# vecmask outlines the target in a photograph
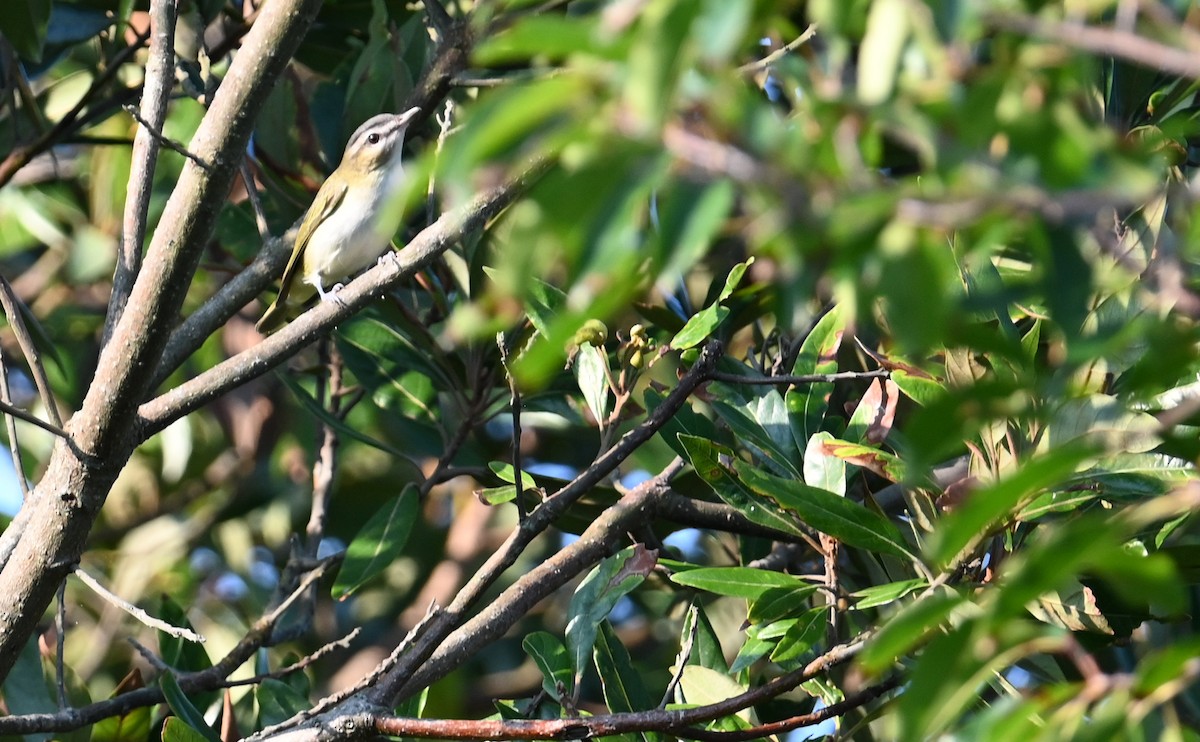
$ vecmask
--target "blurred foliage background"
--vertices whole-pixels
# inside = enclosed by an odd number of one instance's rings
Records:
[[[285,681],[232,688],[233,712],[247,734],[364,677],[436,601],[444,605],[518,523],[513,451],[536,499],[578,475],[658,406],[711,338],[723,342],[717,376],[525,552],[487,599],[557,552],[627,492],[682,459],[671,493],[721,509],[737,526],[660,513],[616,541],[659,549],[656,565],[608,597],[569,586],[535,603],[503,637],[475,651],[422,697],[424,717],[472,718],[499,712],[504,718],[653,708],[676,675],[671,701],[702,704],[757,686],[844,645],[853,659],[714,728],[730,730],[801,715],[889,684],[811,733],[859,739],[1194,738],[1200,715],[1196,660],[1197,488],[1197,100],[1200,18],[1189,2],[573,0],[460,0],[445,9],[467,32],[470,56],[410,135],[410,219],[398,243],[540,157],[554,163],[505,214],[335,332],[322,357],[311,351],[179,421],[138,449],[111,491],[82,566],[124,599],[194,626],[209,642],[177,655],[175,669],[192,670],[223,655],[271,601],[293,537],[306,531],[318,451],[327,431],[338,440],[332,504],[320,554],[352,549],[337,578],[324,581],[308,628],[232,677],[274,670],[361,627],[354,639]],[[75,410],[93,375],[120,232],[141,71],[146,2],[11,0],[0,16],[0,271],[28,309],[61,410]],[[247,158],[270,233],[280,234],[299,217],[356,126],[378,112],[404,110],[445,36],[418,2],[329,0],[266,104]],[[258,8],[247,0],[184,0],[179,9],[175,90],[163,136],[186,145]],[[134,667],[157,672],[124,637],[168,653],[152,632],[73,579],[67,582],[65,663],[72,704],[107,699]],[[193,312],[262,248],[254,207],[243,183],[232,192],[183,310]],[[3,688],[8,713],[56,712],[53,685],[37,682],[55,650],[51,619]],[[251,303],[164,382],[167,389],[258,343]],[[0,339],[15,404],[38,410],[21,351],[8,333]],[[37,481],[53,437],[19,426],[20,476]],[[151,229],[184,160],[164,149],[155,174]],[[767,376],[875,372],[843,381],[772,383]],[[592,660],[592,646],[628,649],[630,667]],[[613,684],[641,683],[629,709],[614,707]],[[20,505],[16,473],[4,477],[6,516]],[[157,736],[163,707],[127,737]],[[520,438],[513,446],[512,389],[521,394]],[[591,625],[590,643],[571,633],[570,623]]]

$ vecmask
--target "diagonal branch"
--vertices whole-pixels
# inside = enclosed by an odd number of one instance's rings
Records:
[[[435,664],[426,662],[465,618],[468,611],[503,572],[513,565],[518,557],[534,539],[548,528],[574,503],[613,472],[623,461],[661,429],[712,371],[723,351],[719,341],[710,341],[704,348],[698,360],[661,404],[639,425],[628,432],[613,446],[574,479],[548,498],[530,514],[461,590],[444,612],[436,618],[429,631],[416,642],[413,648],[390,673],[371,690],[370,701],[383,706],[391,706],[413,687],[409,680],[417,671],[435,673],[444,671],[430,669]],[[442,651],[440,666],[447,665],[449,658]]]
[[[379,294],[429,264],[464,235],[482,227],[516,199],[530,183],[543,173],[549,163],[540,161],[512,180],[477,197],[463,208],[444,215],[420,233],[400,252],[387,253],[378,264],[338,291],[338,302],[322,302],[259,344],[231,358],[141,406],[139,410],[142,426],[139,437],[144,439],[163,429],[172,422],[236,387],[276,367],[372,301]]]

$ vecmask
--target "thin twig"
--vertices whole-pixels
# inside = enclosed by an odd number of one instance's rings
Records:
[[[432,224],[436,210],[436,175],[439,170],[438,166],[445,143],[453,124],[454,102],[452,98],[446,98],[441,114],[435,114],[435,120],[439,126],[439,132],[436,142],[434,153],[435,165],[431,172],[427,189],[427,224]]]
[[[224,685],[228,688],[258,684],[268,679],[279,679],[303,670],[338,649],[347,650],[353,642],[362,632],[362,627],[354,627],[350,632],[341,638],[327,643],[314,652],[293,663],[271,672],[259,674],[251,677],[229,681]]]
[[[69,438],[68,434],[62,429],[40,419],[28,412],[6,402],[0,401],[0,411],[13,417],[36,426],[58,437],[65,439]]]
[[[337,467],[337,452],[339,445],[339,435],[331,424],[321,423],[318,427],[316,435],[317,457],[313,464],[312,474],[313,486],[309,519],[306,530],[305,556],[315,558],[325,532],[328,509]],[[318,353],[327,374],[318,378],[316,393],[317,404],[326,404],[331,415],[338,418],[342,375],[341,357],[332,341],[324,337],[318,344]]]
[[[726,383],[746,385],[804,385],[878,378],[890,378],[891,372],[885,369],[878,369],[869,371],[857,372],[841,372],[826,374],[789,375],[773,376],[746,376],[730,373],[713,371],[709,378],[714,381],[718,381]]]
[[[431,602],[424,617],[408,633],[405,637],[382,662],[355,685],[340,692],[328,696],[315,704],[312,708],[302,712],[278,724],[264,728],[246,738],[243,742],[253,742],[271,737],[282,731],[298,726],[371,686],[384,676],[393,668],[400,658],[441,612],[436,603]]]
[[[81,568],[77,566],[72,571],[80,580],[106,601],[124,611],[142,623],[175,637],[198,643],[203,643],[207,640],[201,635],[187,628],[175,626],[165,621],[154,617],[108,590]]]
[[[143,659],[150,665],[161,672],[172,672],[173,668],[168,665],[152,650],[141,643],[135,637],[126,637],[126,640]]]
[[[56,598],[57,603],[55,617],[56,641],[55,673],[56,679],[58,707],[61,711],[67,707],[67,699],[65,685],[65,663],[64,658],[66,625],[65,614],[65,599],[66,579],[60,582]]]
[[[5,424],[8,435],[11,456],[23,502],[27,501],[29,496],[29,486],[26,478],[15,419],[13,415],[6,415]],[[2,349],[0,349],[0,403],[13,407],[7,365]]]
[[[43,363],[41,353],[34,341],[24,321],[22,309],[23,305],[6,279],[0,275],[0,303],[28,366],[53,428],[45,428],[51,432],[62,428],[63,423],[56,404]],[[20,415],[10,410],[2,410],[19,417]],[[30,419],[26,419],[29,423],[40,424]]]
[[[271,238],[269,225],[266,218],[261,198],[256,188],[254,176],[249,166],[247,159],[243,158],[239,168],[239,172],[243,182],[247,197],[251,205],[259,235],[264,244]]]
[[[737,72],[745,74],[759,71],[768,67],[783,57],[801,46],[814,36],[817,30],[817,24],[813,23],[809,25],[803,33],[791,42],[772,52],[762,59],[738,67]]]
[[[690,621],[691,628],[686,639],[682,645],[675,661],[676,668],[657,708],[664,710],[674,697],[675,692],[682,680],[682,676],[690,657],[698,631],[699,623],[699,605],[694,602],[689,605],[686,621]]]
[[[150,136],[156,140],[160,145],[177,153],[190,160],[206,172],[212,172],[214,166],[189,150],[182,144],[167,137],[157,129],[150,126],[150,123],[145,120],[133,105],[125,105],[124,110],[143,126]]]

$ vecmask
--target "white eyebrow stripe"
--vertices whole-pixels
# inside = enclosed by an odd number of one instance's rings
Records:
[[[353,136],[350,143],[354,144],[358,144],[364,139],[372,133],[378,133],[381,137],[385,137],[400,128],[394,116],[369,126],[361,127]]]

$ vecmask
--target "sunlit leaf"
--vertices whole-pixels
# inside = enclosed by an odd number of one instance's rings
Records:
[[[360,529],[347,548],[346,555],[334,583],[331,593],[335,599],[344,599],[372,580],[392,563],[402,552],[414,525],[419,516],[419,496],[415,486],[409,483],[402,492],[384,503]]]

